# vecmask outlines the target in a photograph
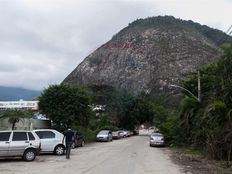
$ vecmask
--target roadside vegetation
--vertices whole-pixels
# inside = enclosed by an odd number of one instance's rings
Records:
[[[133,96],[123,91],[121,91],[111,86],[103,85],[80,86],[73,84],[68,84],[52,85],[48,88],[44,90],[39,98],[39,107],[42,113],[51,119],[57,129],[64,129],[69,126],[82,131],[86,133],[87,140],[90,141],[95,139],[96,132],[102,129],[109,129],[113,130],[124,129],[132,130],[143,124],[147,124],[154,125],[164,134],[169,145],[183,147],[188,147],[196,150],[209,158],[227,161],[229,166],[232,156],[232,67],[232,45],[227,44],[222,47],[224,52],[223,56],[216,62],[199,68],[201,76],[201,100],[200,102],[185,93],[181,96],[170,95],[166,96],[153,96],[144,93],[138,96]],[[188,76],[186,80],[180,82],[183,87],[190,90],[193,94],[197,94],[197,72],[191,72]]]
[[[5,120],[5,119],[12,125],[11,129],[14,130],[15,128],[16,123],[20,122],[21,121],[22,121],[27,118],[31,118],[33,114],[32,112],[26,110],[18,109],[10,109],[6,110],[1,110],[0,113],[0,120]]]
[[[232,161],[232,114],[231,116],[232,108],[232,45],[227,45],[223,45],[224,54],[218,62],[200,68],[201,76],[201,85],[202,97],[201,102],[194,101],[192,98],[184,98],[181,103],[181,109],[179,113],[180,125],[182,129],[182,136],[184,143],[200,148],[205,152],[207,156],[214,159]],[[197,88],[191,88],[192,84],[196,84],[197,78],[197,74],[190,74],[189,79],[183,82],[183,84],[186,88],[191,89],[196,93]]]

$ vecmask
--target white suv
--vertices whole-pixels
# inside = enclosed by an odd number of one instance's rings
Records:
[[[41,153],[53,152],[54,154],[59,155],[63,155],[65,151],[65,146],[62,141],[64,136],[63,134],[55,130],[51,129],[38,129],[31,131],[37,134],[41,141]]]
[[[0,157],[21,157],[26,161],[33,161],[35,158],[37,154],[39,154],[41,145],[39,137],[37,135],[30,131],[0,131]]]

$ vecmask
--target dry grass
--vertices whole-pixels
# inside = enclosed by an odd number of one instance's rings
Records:
[[[232,162],[221,161],[211,160],[208,159],[204,157],[205,156],[201,154],[200,151],[196,151],[192,149],[180,149],[172,148],[172,158],[174,161],[175,162],[182,166],[185,173],[200,174],[232,174]]]

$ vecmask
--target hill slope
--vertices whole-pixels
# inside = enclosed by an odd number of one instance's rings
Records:
[[[21,99],[26,100],[30,100],[39,95],[40,95],[40,91],[29,90],[27,89],[12,87],[6,87],[0,86],[0,101],[16,101]]]
[[[189,21],[185,21],[168,16],[160,17],[161,16],[144,19],[139,19],[132,23],[127,27],[123,29],[109,41],[100,47],[91,54],[68,75],[63,82],[68,82],[82,84],[106,84],[115,86],[124,89],[133,93],[138,94],[143,91],[159,93],[167,88],[169,84],[177,83],[178,78],[184,78],[186,73],[194,69],[199,65],[206,64],[215,60],[221,55],[221,51],[218,45],[225,41],[232,43],[232,38],[220,31]]]

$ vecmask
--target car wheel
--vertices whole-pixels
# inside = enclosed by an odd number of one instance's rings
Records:
[[[82,148],[85,144],[85,141],[83,140],[82,139],[81,146]]]
[[[27,161],[33,161],[35,159],[36,155],[36,151],[33,149],[29,149],[25,151],[23,157],[24,160]]]
[[[58,155],[63,155],[65,151],[65,150],[64,146],[60,145],[56,146],[56,147],[54,151],[55,154]]]

